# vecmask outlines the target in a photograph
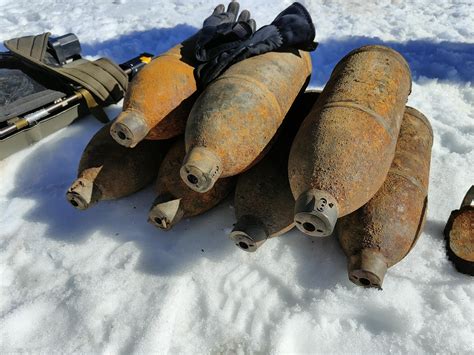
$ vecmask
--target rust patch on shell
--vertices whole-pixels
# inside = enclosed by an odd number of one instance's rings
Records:
[[[196,81],[194,75],[194,65],[188,53],[190,47],[194,47],[192,38],[172,48],[167,52],[159,56],[146,66],[138,73],[130,84],[124,99],[123,111],[136,111],[142,114],[150,131],[145,139],[167,139],[183,134],[189,112],[196,97],[192,95],[197,91]]]
[[[250,216],[263,224],[265,230],[268,234],[267,238],[276,237],[290,230],[294,226],[293,217],[294,199],[289,185],[287,171],[287,164],[290,146],[293,139],[301,123],[319,96],[319,92],[313,91],[299,95],[287,115],[277,134],[275,143],[268,154],[258,164],[239,176],[237,183],[235,195],[235,213],[238,221],[245,216]]]
[[[463,210],[455,215],[452,221],[451,229],[449,232],[449,246],[452,252],[458,257],[470,262],[474,262],[474,206]]]
[[[180,168],[185,155],[184,139],[180,139],[175,142],[166,155],[161,165],[155,185],[155,190],[158,196],[168,196],[168,199],[180,199],[179,208],[184,218],[198,215],[203,213],[215,206],[225,198],[232,190],[235,184],[235,179],[231,178],[219,179],[212,189],[205,193],[199,193],[192,190],[184,183],[180,177]]]
[[[311,189],[325,191],[337,199],[339,216],[343,216],[354,211],[368,201],[383,184],[394,156],[397,139],[407,99],[411,86],[411,77],[407,64],[397,52],[381,46],[367,46],[349,53],[335,68],[317,103],[303,123],[293,145],[289,161],[289,178],[294,197],[298,198],[302,193]]]
[[[83,178],[93,182],[96,187],[101,191],[101,200],[107,200],[120,198],[131,194],[139,190],[152,182],[158,172],[158,168],[170,144],[170,141],[145,141],[140,143],[134,148],[126,148],[117,143],[109,133],[111,122],[100,129],[92,138],[86,147],[83,153],[79,164],[78,173],[78,178]]]
[[[444,231],[446,241],[447,253],[449,258],[460,272],[474,276],[474,184],[467,193],[459,210],[454,210],[451,214]]]
[[[204,147],[212,150],[214,154],[220,158],[222,163],[222,177],[233,176],[249,168],[256,160],[271,140],[301,89],[306,84],[311,72],[310,55],[306,52],[272,52],[250,58],[236,64],[229,68],[226,72],[207,87],[197,100],[190,114],[186,129],[186,151],[189,152],[194,147]]]
[[[407,108],[403,120],[394,158],[386,179],[383,185],[370,201],[361,208],[339,220],[337,226],[339,241],[348,258],[360,254],[364,250],[371,250],[385,260],[387,267],[391,267],[403,259],[413,247],[421,233],[426,213],[428,187],[432,142],[433,138],[431,128],[426,123],[428,122],[422,114],[411,108]]]

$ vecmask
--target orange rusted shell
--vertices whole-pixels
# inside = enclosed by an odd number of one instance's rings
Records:
[[[452,211],[444,231],[446,241],[447,253],[449,258],[454,264],[458,271],[469,275],[474,276],[474,184],[466,195],[460,209]]]
[[[117,142],[125,146],[132,147],[144,138],[156,140],[172,138],[184,132],[187,118],[196,97],[195,93],[197,89],[194,73],[194,63],[189,52],[194,43],[191,39],[174,47],[167,52],[159,56],[146,66],[138,73],[130,84],[124,99],[123,110],[111,128],[111,134]]]
[[[295,210],[295,220],[302,231],[313,236],[327,236],[331,234],[337,218],[352,212],[368,201],[383,184],[394,155],[399,130],[407,99],[411,89],[411,77],[408,65],[401,55],[388,47],[378,46],[366,46],[351,52],[338,63],[333,72],[317,103],[302,125],[294,141],[289,160],[289,173],[290,185],[294,196],[297,200]],[[308,230],[301,226],[308,225]]]
[[[348,259],[348,271],[350,280],[361,286],[381,288],[386,270],[403,259],[413,247],[422,231],[426,214],[430,164],[433,135],[431,127],[426,117],[416,110],[408,107],[405,112],[396,149],[396,153],[386,179],[381,188],[369,202],[353,213],[340,219],[337,223],[337,230],[340,243]]]
[[[167,230],[177,223],[183,218],[195,216],[203,213],[215,206],[220,202],[231,192],[235,185],[235,178],[230,178],[220,179],[211,190],[205,193],[199,193],[192,190],[181,180],[179,172],[185,153],[184,137],[175,142],[166,155],[159,169],[158,176],[156,180],[155,187],[157,197],[150,211],[149,218],[149,222],[160,228]]]
[[[306,86],[311,73],[311,60],[308,52],[296,51],[294,52],[271,52],[250,58],[235,64],[206,88],[197,100],[191,112],[186,126],[185,137],[187,154],[181,172],[184,181],[194,190],[204,192],[211,188],[217,178],[236,175],[248,169],[256,160],[271,140],[300,91]]]
[[[158,124],[150,130],[145,139],[150,140],[160,140],[175,137],[184,133],[187,119],[197,96],[195,94],[190,97],[186,99],[177,107],[171,112]]]
[[[256,165],[238,177],[234,202],[237,222],[230,236],[234,243],[244,251],[252,252],[257,250],[267,239],[279,236],[283,234],[294,227],[293,214],[294,199],[289,186],[287,171],[288,156],[291,143],[301,123],[319,96],[320,91],[308,91],[298,97],[286,117],[278,132],[278,136],[275,143],[269,153]]]
[[[78,177],[68,190],[67,198],[74,207],[84,210],[100,200],[117,199],[131,194],[151,183],[156,176],[159,166],[170,144],[169,141],[145,141],[133,148],[125,148],[113,140],[109,133],[110,123],[101,128],[93,137],[86,147],[81,158],[78,170]]]

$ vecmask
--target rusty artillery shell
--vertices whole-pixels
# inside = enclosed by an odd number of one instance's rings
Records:
[[[384,182],[395,152],[395,148],[406,101],[411,89],[411,77],[408,65],[401,55],[392,49],[381,46],[366,46],[351,52],[339,62],[333,71],[330,79],[310,113],[303,123],[293,143],[289,160],[289,176],[291,189],[296,200],[295,209],[295,218],[296,226],[307,235],[319,237],[331,235],[337,219],[352,212],[367,202],[378,190]]]
[[[169,145],[169,141],[144,141],[132,149],[126,148],[115,142],[109,134],[110,124],[101,128],[93,137],[86,147],[81,158],[78,170],[78,178],[72,183],[65,196],[73,206],[82,210],[86,209],[101,200],[115,199],[129,195],[143,188],[155,178],[160,164]]]
[[[286,117],[278,132],[277,140],[270,152],[256,165],[238,177],[234,202],[237,221],[230,235],[231,240],[240,248],[245,251],[254,252],[269,238],[280,236],[294,227],[293,215],[294,199],[288,181],[287,166],[289,150],[293,139],[301,123],[316,101],[319,95],[319,91],[308,91],[298,97]]]
[[[414,246],[422,230],[426,213],[430,163],[433,137],[431,126],[425,116],[416,110],[407,106],[401,127],[395,155],[386,179],[381,188],[369,202],[356,211],[340,219],[337,225],[337,230],[340,243],[348,259],[348,269],[349,279],[354,283],[360,286],[381,288],[384,277],[387,269],[402,260]]]
[[[449,258],[454,264],[457,270],[462,273],[474,276],[474,184],[467,193],[464,199],[459,210],[454,210],[451,214],[444,231],[446,241],[447,253]]]
[[[156,185],[157,196],[150,210],[148,221],[161,229],[168,230],[170,229],[183,218],[199,215],[207,211],[219,203],[228,195],[235,185],[235,178],[230,178],[220,179],[211,190],[205,193],[199,193],[192,190],[181,180],[179,171],[185,154],[185,148],[184,139],[180,139],[174,143],[166,155],[159,169]]]
[[[156,58],[139,72],[130,84],[124,99],[123,111],[112,125],[109,132],[119,144],[128,147],[135,147],[142,139],[166,139],[174,137],[184,132],[187,118],[195,99],[196,83],[193,71],[194,67],[187,52],[192,45],[193,40],[189,39]]]
[[[261,157],[261,153],[273,137],[298,94],[307,84],[311,71],[311,60],[308,52],[296,51],[294,52],[271,52],[250,58],[235,64],[206,88],[197,100],[191,111],[185,131],[186,154],[181,171],[181,176],[188,186],[197,192],[207,192],[219,178],[236,175],[247,169]]]

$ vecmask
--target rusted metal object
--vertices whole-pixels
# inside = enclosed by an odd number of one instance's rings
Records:
[[[454,264],[457,270],[462,273],[474,276],[474,184],[467,193],[464,199],[459,210],[454,210],[451,214],[444,231],[446,241],[447,253],[449,258]]]
[[[123,110],[111,127],[110,132],[114,139],[120,144],[127,147],[135,147],[142,139],[166,139],[174,137],[184,132],[187,118],[196,97],[195,93],[197,89],[192,58],[188,52],[193,48],[194,39],[192,38],[176,46],[156,58],[139,72],[130,84],[124,99]]]
[[[411,87],[411,77],[408,65],[401,55],[392,49],[381,46],[366,46],[351,52],[337,64],[318,102],[303,123],[294,141],[289,160],[289,176],[291,189],[296,200],[295,209],[295,218],[296,226],[307,235],[319,237],[331,235],[337,219],[352,212],[367,202],[383,184],[394,155],[399,129]]]
[[[115,142],[109,134],[110,123],[100,129],[93,137],[86,147],[81,158],[78,170],[78,177],[72,184],[66,194],[66,198],[75,208],[83,210],[102,200],[117,199],[133,193],[148,185],[156,176],[159,166],[169,145],[169,141],[144,141],[132,149],[126,148]]]
[[[234,202],[237,221],[230,235],[231,240],[240,248],[245,251],[254,252],[268,239],[282,235],[294,227],[293,214],[294,199],[288,182],[287,165],[291,143],[301,123],[316,101],[320,93],[319,91],[308,91],[298,97],[286,117],[278,132],[278,137],[273,147],[267,155],[256,165],[238,177]]]
[[[206,88],[197,100],[190,114],[185,131],[186,155],[181,171],[182,178],[189,187],[198,192],[205,192],[212,188],[218,178],[236,175],[246,170],[262,156],[262,152],[273,137],[298,94],[307,84],[311,71],[311,60],[308,52],[297,51],[293,52],[271,52],[250,58],[235,64]]]
[[[155,187],[157,196],[150,210],[148,221],[161,229],[168,230],[170,229],[183,218],[199,215],[207,211],[218,204],[231,192],[235,185],[235,178],[230,178],[220,179],[211,190],[205,193],[199,193],[192,190],[181,180],[179,172],[185,153],[184,139],[180,139],[174,143],[166,155],[160,167]]]
[[[349,279],[354,283],[360,286],[381,288],[386,271],[405,257],[414,246],[422,231],[426,214],[430,164],[433,135],[431,126],[425,116],[415,109],[407,107],[401,127],[395,155],[386,179],[381,188],[369,202],[356,211],[340,219],[337,224],[337,232],[340,243],[348,259],[348,269]]]

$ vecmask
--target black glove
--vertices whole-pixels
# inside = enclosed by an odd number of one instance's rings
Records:
[[[247,39],[255,32],[256,24],[254,20],[250,18],[251,16],[249,10],[243,10],[237,19],[237,15],[240,7],[238,2],[232,1],[228,6],[226,12],[224,5],[218,5],[211,16],[204,21],[202,30],[198,33],[195,49],[195,56],[198,61],[205,62],[224,51],[230,50],[239,45],[243,41]]]
[[[250,57],[272,51],[294,48],[308,51],[312,51],[316,49],[317,43],[313,42],[315,37],[315,29],[310,15],[304,6],[298,3],[294,3],[285,10],[279,14],[271,24],[263,27],[257,31],[248,39],[242,42],[237,46],[228,50],[225,50],[212,58],[206,63],[200,65],[195,72],[202,85],[206,85],[217,77],[226,69],[231,65]]]

